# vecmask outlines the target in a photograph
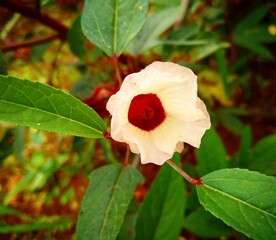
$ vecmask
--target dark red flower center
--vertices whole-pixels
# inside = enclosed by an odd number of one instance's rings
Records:
[[[148,93],[150,94],[141,94],[134,97],[131,101],[128,113],[128,119],[130,123],[139,128],[146,131],[150,131],[153,130],[161,124],[165,119],[166,118],[165,111],[160,100],[156,94]]]

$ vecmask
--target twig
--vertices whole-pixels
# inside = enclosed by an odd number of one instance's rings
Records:
[[[19,1],[15,0],[1,0],[0,2],[0,6],[9,10],[13,12],[17,12],[27,17],[34,19],[51,28],[52,29],[56,30],[58,33],[58,37],[63,40],[65,40],[67,35],[68,29],[66,26],[52,18],[45,14],[39,12],[37,8],[32,8]]]
[[[49,35],[44,37],[38,38],[36,38],[19,43],[12,44],[4,46],[0,46],[0,49],[4,52],[15,50],[19,48],[28,47],[44,43],[60,38],[58,34],[52,34],[54,35]]]

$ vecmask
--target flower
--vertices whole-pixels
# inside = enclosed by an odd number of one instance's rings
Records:
[[[119,91],[110,97],[107,103],[107,109],[112,116],[111,123],[111,137],[115,140],[121,142],[125,142],[129,145],[132,152],[137,154],[141,154],[141,161],[143,164],[151,162],[160,165],[171,158],[175,151],[180,152],[183,150],[185,142],[195,147],[199,147],[203,135],[210,126],[210,118],[204,103],[197,96],[197,77],[190,69],[171,62],[154,62],[140,72],[131,74],[125,78]]]

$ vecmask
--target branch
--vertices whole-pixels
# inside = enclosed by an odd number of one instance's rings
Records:
[[[54,35],[45,36],[47,37],[36,38],[26,41],[19,43],[12,44],[5,46],[0,46],[0,50],[2,50],[4,52],[11,51],[19,48],[28,47],[40,44],[54,40],[60,37],[59,36],[58,34],[52,34]]]
[[[65,40],[67,35],[68,29],[66,26],[52,18],[47,15],[43,13],[40,13],[40,11],[37,11],[37,8],[32,8],[27,6],[21,2],[17,0],[0,0],[0,6],[9,10],[13,12],[17,12],[27,17],[34,19],[51,28],[52,29],[56,30],[58,32],[58,36],[61,40]]]

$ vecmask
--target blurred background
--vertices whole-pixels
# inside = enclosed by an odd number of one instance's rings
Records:
[[[202,143],[203,148],[211,150],[209,158],[219,155],[227,158],[230,167],[248,168],[269,175],[276,175],[276,61],[276,1],[208,0],[183,1],[179,0],[149,0],[149,16],[143,28],[119,58],[120,74],[124,77],[130,73],[139,71],[155,60],[175,62],[191,68],[198,75],[199,95],[207,105],[211,116],[213,127],[212,134],[207,134]],[[72,239],[82,199],[89,182],[88,177],[93,169],[114,162],[123,162],[126,146],[106,139],[96,140],[61,135],[18,126],[0,121],[0,239]],[[81,17],[84,1],[80,0],[0,0],[0,74],[42,82],[71,93],[96,110],[99,115],[109,121],[109,116],[105,107],[108,98],[118,90],[118,83],[112,58],[107,57],[101,50],[85,39],[81,27]],[[207,229],[215,229],[211,234],[194,228],[194,224],[186,219],[180,239],[205,239],[211,237],[219,239],[225,235],[229,239],[246,239],[246,237],[229,230],[220,222],[215,224],[204,223]],[[200,177],[207,172],[197,167],[201,155],[188,145],[182,155],[182,162],[187,172],[196,177]],[[139,167],[146,179],[145,183],[136,189],[135,198],[138,203],[143,200],[160,167],[149,164]],[[196,200],[191,197],[186,211],[187,217],[193,212]],[[192,196],[192,187],[188,196]]]

